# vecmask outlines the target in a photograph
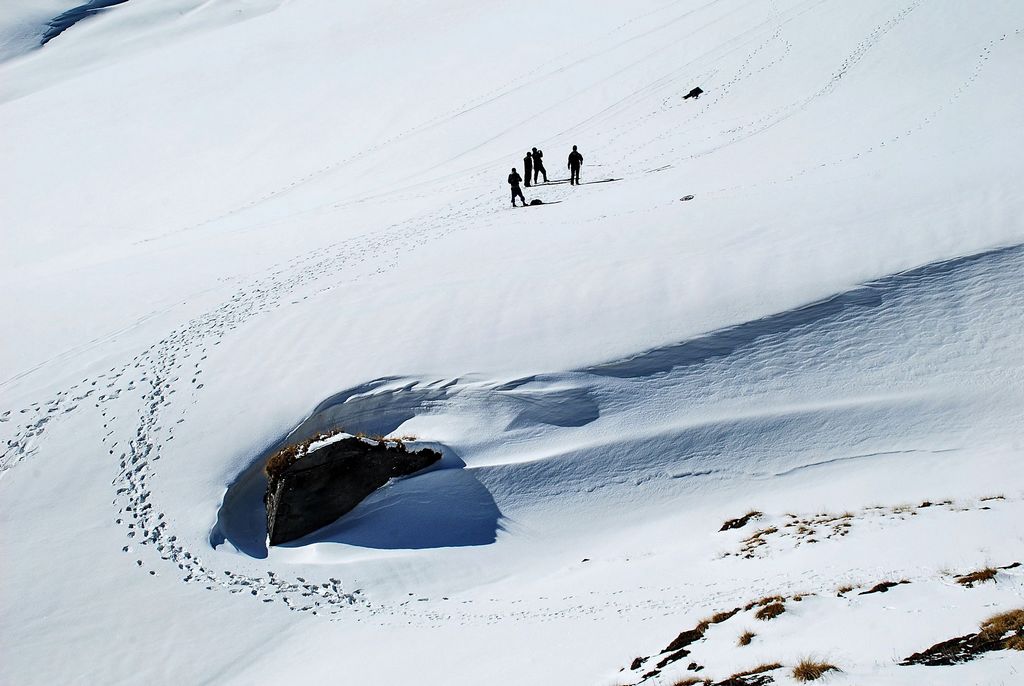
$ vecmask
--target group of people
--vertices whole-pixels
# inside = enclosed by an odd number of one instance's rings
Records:
[[[520,199],[525,207],[527,204],[520,185],[524,183],[526,187],[531,187],[531,178],[534,185],[542,176],[544,184],[548,182],[547,174],[543,162],[543,152],[534,146],[531,151],[527,152],[524,158],[524,170],[525,180],[513,167],[507,181],[511,187],[512,205],[516,207],[516,198]],[[578,151],[577,146],[573,144],[572,151],[568,157],[568,168],[570,172],[570,185],[579,185],[580,169],[584,158]]]

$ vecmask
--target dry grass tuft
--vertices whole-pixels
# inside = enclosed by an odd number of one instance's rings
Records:
[[[743,609],[744,611],[748,611],[756,607],[761,607],[776,602],[785,602],[786,598],[785,597],[776,595],[777,596],[766,596],[754,601],[749,602]]]
[[[997,614],[987,619],[981,625],[981,637],[986,640],[992,640],[1003,639],[1003,649],[1024,650],[1024,608]]]
[[[844,584],[837,588],[837,595],[840,596],[853,590],[857,587],[851,584]]]
[[[695,628],[695,630],[702,634],[712,625],[724,622],[742,610],[738,607],[732,610],[718,612],[699,621]]]
[[[817,680],[830,671],[840,671],[837,667],[829,663],[816,661],[809,658],[805,658],[793,668],[792,676],[798,681],[805,682]]]
[[[738,646],[744,646],[749,645],[754,637],[756,637],[756,633],[749,630],[745,630],[739,637],[737,643]]]
[[[715,614],[711,616],[709,620],[711,624],[716,624],[725,621],[735,615],[739,611],[739,607],[735,609],[730,611],[722,611]]]
[[[766,663],[751,669],[733,674],[727,681],[753,675],[775,670],[784,666],[780,663]]]
[[[988,567],[983,569],[960,576],[955,579],[957,583],[968,588],[973,588],[974,584],[984,583],[990,581],[995,581],[998,570],[992,567]]]
[[[778,527],[771,526],[756,530],[752,535],[745,540],[745,542],[752,542],[756,540],[765,536],[773,534],[778,532]]]
[[[777,617],[785,612],[785,605],[781,602],[772,602],[758,609],[755,615],[756,620],[768,621]]]

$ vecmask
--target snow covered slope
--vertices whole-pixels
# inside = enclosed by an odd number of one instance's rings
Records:
[[[1008,1],[697,0],[341,3],[324,0],[129,0],[82,20],[39,48],[47,23],[75,3],[18,1],[0,12],[0,313],[8,324],[0,354],[0,542],[3,553],[0,683],[266,683],[294,680],[364,683],[634,684],[725,677],[765,662],[784,665],[768,674],[782,685],[798,660],[812,654],[838,665],[829,684],[1012,684],[1024,670],[1024,653],[1002,650],[957,667],[899,666],[908,655],[973,630],[991,614],[1024,606],[1024,491],[1024,204],[1019,66],[1024,62],[1024,5]],[[390,485],[304,544],[267,550],[261,531],[261,461],[281,443],[334,428],[412,436],[445,452],[439,467]],[[566,179],[565,158],[574,143],[584,155],[583,186],[548,183],[525,190],[548,205],[511,210],[505,178],[532,145],[543,149],[551,181]],[[673,662],[658,652],[704,616],[736,609]],[[787,611],[767,623],[742,606],[777,594]],[[723,521],[753,509],[763,513],[741,530],[718,532]],[[967,589],[955,575],[991,567],[994,580]],[[907,580],[884,595],[835,591]],[[735,645],[742,630],[759,634],[748,647]]]

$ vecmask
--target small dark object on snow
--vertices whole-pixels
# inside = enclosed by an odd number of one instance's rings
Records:
[[[888,581],[880,582],[870,589],[862,592],[858,595],[863,595],[877,593],[886,593],[890,589],[900,585],[911,583],[906,580],[900,580],[902,581],[894,582]]]
[[[372,443],[353,437],[335,442],[273,470],[268,469],[268,481],[265,502],[270,546],[285,543],[309,534],[333,522],[350,511],[370,494],[393,478],[409,475],[436,463],[442,456],[438,451],[426,449],[410,453],[402,443],[389,446],[386,442]]]
[[[700,95],[704,92],[700,87],[696,87],[691,90],[683,99],[690,99],[688,98],[698,99]]]
[[[686,195],[679,199],[682,201],[688,201],[694,199],[695,195],[689,194],[691,195]]]
[[[543,205],[544,203],[541,199],[537,198],[535,198],[529,202],[529,205],[534,206]]]

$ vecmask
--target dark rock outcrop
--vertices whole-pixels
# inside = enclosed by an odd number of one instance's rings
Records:
[[[900,580],[902,581],[894,582],[888,581],[880,582],[870,589],[862,592],[858,595],[862,595],[878,593],[887,593],[890,589],[900,585],[909,584],[910,582],[906,580]]]
[[[980,632],[957,637],[938,643],[923,651],[913,654],[899,664],[906,665],[947,666],[971,661],[986,653],[999,650],[1013,650],[1024,651],[1024,607],[995,615],[982,623]]]
[[[727,520],[719,530],[721,532],[745,527],[752,519],[756,519],[761,517],[763,513],[756,511],[751,511],[739,518]]]
[[[276,456],[268,462],[267,473],[268,485],[264,500],[266,507],[269,544],[276,545],[289,542],[311,533],[333,522],[350,511],[360,502],[391,479],[411,474],[432,465],[443,457],[438,451],[426,449],[410,453],[403,444],[375,443],[352,437],[323,446],[311,453],[296,457],[290,453],[284,461]]]
[[[979,634],[969,634],[944,641],[934,645],[925,650],[911,655],[899,664],[907,665],[947,666],[972,661],[984,653],[1001,648],[1001,642],[998,638],[994,639],[985,639]]]
[[[714,683],[713,686],[766,686],[775,683],[774,677],[768,674],[760,673],[756,674],[735,676],[719,682]]]

